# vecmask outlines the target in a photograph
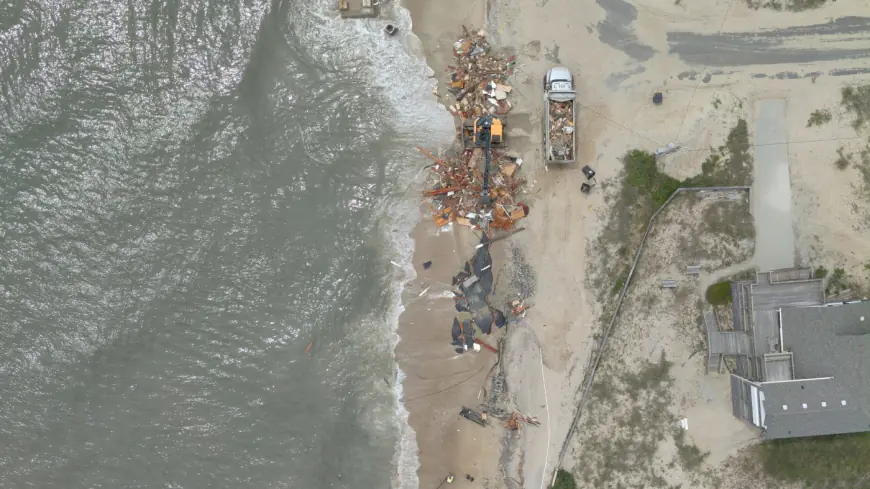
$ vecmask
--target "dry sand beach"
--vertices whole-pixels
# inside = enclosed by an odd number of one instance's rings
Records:
[[[866,138],[840,104],[840,87],[867,79],[870,19],[848,16],[869,11],[865,2],[844,0],[800,12],[752,7],[741,1],[693,0],[581,0],[404,1],[437,79],[444,80],[453,42],[462,37],[462,26],[483,26],[497,51],[518,55],[508,132],[510,149],[523,155],[531,213],[524,223],[528,230],[492,247],[498,278],[512,294],[528,297],[535,307],[509,333],[503,360],[511,397],[517,408],[541,419],[541,425],[513,434],[497,428],[480,429],[456,415],[462,405],[475,406],[494,354],[456,355],[449,344],[449,327],[454,311],[448,290],[451,278],[478,239],[464,228],[436,235],[431,220],[424,220],[415,231],[415,266],[430,259],[435,264],[407,287],[397,358],[406,375],[405,398],[420,449],[420,487],[436,487],[448,473],[472,476],[485,487],[548,487],[575,410],[579,391],[613,287],[634,253],[616,252],[605,231],[618,227],[620,159],[631,148],[652,151],[673,141],[683,149],[660,160],[660,169],[679,180],[701,173],[703,162],[724,145],[742,120],[748,146],[745,181],[753,185],[752,201],[739,197],[711,203],[706,199],[681,203],[668,210],[638,273],[602,364],[598,390],[563,463],[585,487],[647,486],[718,487],[741,476],[733,460],[757,435],[730,415],[726,374],[704,374],[704,355],[694,355],[704,341],[694,323],[705,285],[744,269],[802,265],[842,266],[866,280],[864,265],[870,246],[861,236],[870,221],[858,162]],[[574,74],[581,109],[578,124],[578,164],[565,168],[542,168],[542,75],[552,66],[567,66]],[[681,278],[686,264],[702,264],[704,273],[673,297],[662,294],[661,278]],[[661,385],[634,393],[625,390],[661,362],[669,361]],[[645,395],[665,393],[667,401],[653,417],[632,418]],[[632,422],[653,423],[644,453],[632,452]],[[579,193],[582,164],[592,165],[602,183],[588,195]],[[808,126],[812,111],[829,108],[833,120],[822,125]],[[684,242],[678,236],[689,231],[731,239]],[[607,458],[642,457],[639,467],[622,467]],[[680,435],[675,420],[687,417],[690,429]],[[650,101],[654,92],[664,93],[664,104],[657,106]],[[699,459],[684,459],[687,447],[696,447]],[[845,155],[852,163],[840,168],[833,163]],[[702,226],[725,221],[727,227]]]

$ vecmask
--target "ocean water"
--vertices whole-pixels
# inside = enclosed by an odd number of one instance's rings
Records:
[[[425,162],[413,145],[444,146],[453,138],[452,120],[430,97],[432,83],[405,10],[387,2],[385,10],[403,35],[388,39],[381,30],[385,20],[340,21],[332,1],[17,0],[0,5],[0,488],[416,488],[416,444],[400,401],[402,374],[393,361],[402,283],[412,278],[410,230],[419,218],[413,184]]]

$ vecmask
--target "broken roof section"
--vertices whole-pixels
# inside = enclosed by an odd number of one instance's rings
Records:
[[[792,354],[794,376],[797,380],[761,383],[760,387],[764,414],[762,418],[763,438],[770,439],[825,435],[870,431],[870,327],[870,301],[858,301],[810,307],[790,307],[781,309],[781,323],[784,351]]]

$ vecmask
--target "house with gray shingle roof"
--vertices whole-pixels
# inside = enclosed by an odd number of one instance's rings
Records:
[[[764,440],[870,431],[870,301],[826,302],[822,280],[813,278],[810,269],[789,269],[756,274],[755,280],[732,282],[733,318],[730,331],[721,331],[712,313],[705,314],[708,342],[707,372],[720,370],[724,356],[733,358],[735,367],[731,373],[732,405],[734,415],[759,428]]]

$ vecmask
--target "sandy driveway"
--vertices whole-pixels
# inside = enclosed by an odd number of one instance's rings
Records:
[[[795,255],[791,190],[788,157],[788,145],[782,143],[788,140],[788,133],[786,123],[786,99],[769,99],[758,102],[756,113],[756,148],[752,196],[752,210],[756,226],[756,235],[755,264],[763,270],[794,267]]]

